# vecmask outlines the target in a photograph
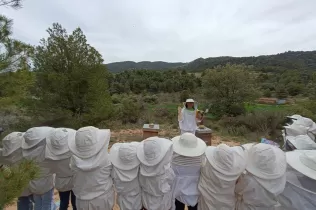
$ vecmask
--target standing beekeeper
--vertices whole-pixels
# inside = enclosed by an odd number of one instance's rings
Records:
[[[288,164],[286,175],[286,185],[284,191],[279,195],[278,199],[281,205],[280,210],[316,210],[316,150],[294,150],[296,151],[286,152],[286,160]]]
[[[247,153],[241,146],[230,147],[225,144],[221,144],[216,147],[212,146],[207,147],[205,153],[206,159],[204,159],[203,165],[201,170],[201,174],[198,187],[201,194],[198,209],[201,210],[223,209],[227,210],[231,210],[235,209],[235,192],[234,192],[237,180],[245,169],[247,164]]]
[[[197,121],[198,123],[197,114],[197,105],[193,99],[187,99],[185,103],[183,108],[179,107],[178,108],[178,116],[179,126],[181,133],[181,134],[189,132],[188,133],[196,134],[195,133],[197,129]]]
[[[73,182],[74,184],[73,191],[76,196],[76,205],[78,210],[112,210],[114,203],[114,195],[113,182],[111,176],[112,165],[111,164],[108,155],[108,147],[110,139],[110,129],[100,129],[90,126],[81,128],[76,132],[75,141],[68,141],[69,148],[73,155],[72,156],[70,162],[70,166],[74,173],[74,178]]]
[[[36,162],[40,168],[40,176],[38,179],[32,180],[30,182],[29,188],[33,196],[35,204],[34,210],[53,210],[56,208],[53,200],[54,182],[53,173],[50,168],[49,165],[45,159],[46,138],[54,128],[48,127],[36,127],[29,129],[25,132],[22,145],[22,151],[24,159],[32,160]]]
[[[2,150],[2,157],[5,164],[10,165],[14,165],[18,164],[22,161],[23,157],[22,151],[23,133],[19,132],[13,132],[3,138],[2,143],[3,147]],[[33,210],[32,195],[27,185],[27,187],[24,190],[20,196],[17,201],[17,210]]]
[[[132,142],[130,143],[116,143],[112,145],[109,156],[113,167],[112,172],[112,176],[117,195],[117,202],[121,210],[140,210],[142,207],[141,195],[141,191],[138,178],[139,168],[140,162],[137,157],[137,146],[141,143],[137,142]]]
[[[75,137],[76,131],[72,129],[61,128],[57,128],[52,130],[46,141],[46,147],[45,158],[49,164],[50,167],[53,173],[56,174],[55,179],[55,188],[58,190],[60,199],[60,210],[68,210],[69,200],[71,196],[72,209],[76,210],[75,200],[75,196],[72,191],[73,185],[73,173],[70,168],[69,163],[70,163],[71,153],[68,146],[68,141],[74,141]]]
[[[173,153],[172,144],[170,140],[163,138],[155,137],[151,137],[142,141],[137,149],[137,156],[141,163],[140,166],[139,180],[142,191],[142,200],[144,209],[151,210],[167,210],[171,209],[172,195],[172,186],[175,175],[171,167],[172,153]]]
[[[279,204],[277,200],[278,195],[282,193],[285,187],[286,177],[285,173],[286,171],[286,158],[284,152],[275,146],[261,143],[257,144],[251,144],[243,145],[248,151],[248,162],[245,173],[238,179],[235,190],[237,198],[236,205],[236,210],[274,210],[278,209]]]
[[[197,138],[194,134],[190,133],[185,133],[180,136],[175,137],[172,139],[173,143],[173,149],[172,168],[175,174],[175,178],[173,186],[173,210],[184,210],[186,205],[189,210],[197,210],[199,196],[198,185],[200,175],[200,171],[205,150],[207,146],[205,142],[201,139]]]

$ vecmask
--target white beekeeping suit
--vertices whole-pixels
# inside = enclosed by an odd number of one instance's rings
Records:
[[[201,194],[199,203],[198,208],[200,210],[231,210],[235,209],[235,200],[236,200],[234,191],[237,180],[244,170],[245,170],[247,162],[247,153],[242,147],[238,146],[234,147],[230,147],[225,144],[221,144],[216,147],[212,146],[207,147],[205,153],[206,158],[203,163],[199,184],[199,190]]]
[[[46,140],[46,145],[45,158],[47,163],[48,163],[51,170],[55,175],[55,188],[60,192],[64,192],[71,191],[73,187],[73,173],[70,167],[70,163],[71,153],[68,146],[68,141],[74,141],[76,132],[75,130],[66,128],[57,128],[52,130],[50,134]],[[69,199],[67,201],[62,199],[61,202],[61,206],[68,205]]]
[[[206,148],[205,142],[201,139],[197,138],[194,134],[190,133],[185,133],[180,136],[175,137],[172,139],[173,143],[173,149],[172,168],[175,174],[175,180],[173,186],[173,205],[172,209],[175,210],[175,209],[180,210],[180,208],[184,210],[184,205],[191,207],[197,206],[198,200],[200,194],[198,190],[198,185],[200,174],[200,170],[201,168],[203,155]]]
[[[109,159],[107,151],[110,139],[110,130],[106,129],[100,129],[90,126],[81,128],[76,132],[75,141],[68,141],[69,148],[73,155],[72,156],[70,162],[70,166],[74,173],[73,181],[74,185],[73,191],[76,196],[76,204],[78,210],[112,210],[114,203],[114,195],[113,182],[111,176],[112,166]]]
[[[281,206],[280,210],[312,210],[316,209],[316,151],[296,150],[295,151],[287,152],[286,155],[288,165],[286,175],[286,185],[284,191],[279,195],[278,199]]]
[[[139,180],[142,191],[142,197],[143,207],[148,210],[168,210],[171,208],[172,196],[172,186],[175,176],[173,171],[171,167],[171,162],[173,150],[172,147],[172,142],[168,139],[156,137],[150,137],[139,144],[137,151],[137,156],[141,163],[140,167]]]
[[[235,190],[237,199],[236,204],[236,210],[269,210],[278,209],[279,204],[277,200],[277,196],[282,193],[285,187],[286,177],[285,173],[286,171],[286,162],[285,153],[275,146],[262,143],[244,146],[248,149],[248,161],[246,171],[239,179],[236,185],[236,189]]]
[[[181,135],[182,134],[187,132],[195,134],[196,131],[198,127],[197,126],[196,114],[197,110],[195,101],[192,99],[187,99],[185,103],[185,106],[180,110],[180,113],[178,113],[178,117],[179,127],[181,131]],[[187,104],[189,103],[194,103],[193,107],[191,108],[187,108]]]
[[[140,162],[137,157],[137,146],[141,143],[137,142],[132,142],[130,143],[116,143],[112,145],[109,156],[113,167],[111,175],[113,179],[117,195],[117,203],[121,210],[142,210],[141,190],[138,178],[139,168]]]
[[[54,129],[50,127],[35,127],[30,129],[29,129],[24,133],[22,147],[23,158],[35,161],[39,165],[40,169],[40,174],[39,178],[30,181],[29,188],[33,195],[35,203],[34,209],[39,209],[46,210],[55,209],[53,201],[53,196],[54,180],[53,173],[50,168],[48,163],[45,159],[46,139],[50,133]]]

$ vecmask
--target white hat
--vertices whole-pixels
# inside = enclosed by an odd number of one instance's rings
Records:
[[[22,149],[25,150],[26,150],[30,149],[46,139],[47,137],[53,129],[52,127],[34,127],[29,129],[25,132],[23,137],[24,137],[22,145]]]
[[[55,160],[66,159],[66,158],[71,156],[71,153],[68,146],[68,142],[71,141],[75,141],[75,139],[76,131],[72,129],[62,128],[57,128],[52,130],[50,134],[46,139],[46,147],[45,156],[50,158],[51,159]]]
[[[247,163],[247,152],[241,147],[240,146],[230,147],[225,144],[221,144],[216,147],[212,146],[207,147],[205,151],[205,154],[207,159],[210,163],[212,167],[223,175],[227,178],[230,177],[233,181],[238,176],[245,170]]]
[[[316,180],[316,150],[293,150],[295,151],[286,152],[286,155],[287,163],[293,168],[306,176],[307,176],[312,179]]]
[[[76,133],[75,137],[75,141],[69,141],[68,144],[70,151],[76,156],[84,159],[89,158],[97,154],[100,150],[105,149],[106,151],[110,140],[110,130],[108,129],[99,129],[95,127],[91,126],[87,126],[87,127],[80,128]]]
[[[296,149],[301,150],[311,150],[316,149],[316,143],[307,135],[299,135],[297,136],[287,136],[286,138]]]
[[[23,141],[24,138],[23,137],[24,133],[20,132],[13,132],[4,137],[4,138],[2,141],[3,148],[2,152],[2,156],[8,156],[17,150],[21,148]]]
[[[285,154],[282,150],[275,146],[267,144],[261,143],[260,143],[253,145],[248,151],[248,163],[246,169],[247,171],[256,176],[263,179],[274,179],[279,178],[284,175],[284,174],[286,170],[286,159]]]
[[[140,143],[138,142],[131,142],[129,143],[117,143],[113,144],[110,150],[109,156],[110,160],[115,167],[122,170],[129,170],[133,169],[138,166],[140,162],[137,157],[137,147],[138,147]]]
[[[309,128],[313,125],[314,122],[310,118],[302,117],[298,119],[293,122],[293,124],[301,125]]]
[[[187,99],[185,103],[193,103],[196,102],[192,99]]]
[[[141,142],[140,143],[137,149],[137,156],[141,163],[147,166],[153,166],[158,164],[163,159],[167,152],[171,147],[173,142],[169,140],[164,138],[155,137],[151,137],[146,139]]]
[[[240,146],[242,147],[246,150],[249,151],[247,150],[252,149],[250,148],[256,144],[258,143],[247,143]]]
[[[308,130],[308,128],[304,126],[296,124],[290,124],[292,125],[284,126],[286,133],[287,136],[292,136],[303,135],[307,134]]]
[[[206,147],[207,147],[205,142],[201,139],[196,137],[194,134],[190,133],[185,133],[180,136],[175,136],[177,137],[172,138],[173,144],[173,151],[178,154],[184,156],[190,157],[194,157],[202,155],[205,151]]]

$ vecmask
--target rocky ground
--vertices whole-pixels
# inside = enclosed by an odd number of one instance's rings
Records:
[[[111,141],[109,147],[113,144],[117,142],[141,141],[142,139],[142,129],[127,129],[125,130],[121,130],[112,132],[111,135]],[[217,144],[223,143],[228,144],[226,145],[233,146],[240,145],[240,143],[235,141],[230,140],[221,138],[221,137],[216,135],[212,137],[212,146],[219,145]],[[159,135],[168,138],[170,138],[180,134],[179,133],[178,130],[174,129],[175,130],[164,130],[159,133]],[[59,201],[58,191],[55,191],[54,195],[54,199],[56,202]],[[16,205],[7,208],[4,210],[16,210]],[[119,208],[116,204],[113,210],[119,210]],[[73,209],[70,206],[69,209]]]

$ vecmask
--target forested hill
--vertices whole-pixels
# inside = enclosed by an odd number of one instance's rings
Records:
[[[138,69],[160,70],[175,69],[184,69],[190,71],[198,72],[207,69],[212,68],[219,65],[225,65],[226,63],[237,64],[242,64],[251,65],[258,69],[262,71],[269,72],[298,69],[301,70],[316,70],[316,51],[291,51],[287,52],[274,55],[256,56],[258,57],[228,57],[230,56],[221,57],[199,58],[191,62],[187,63],[178,63],[156,62],[142,62],[136,63],[131,61],[112,63],[106,65],[111,72],[116,73],[121,72],[125,70]]]
[[[124,62],[118,62],[106,64],[106,65],[110,72],[114,73],[118,73],[127,70],[139,69],[158,70],[165,70],[173,68],[182,66],[186,64],[187,63],[171,63],[159,61],[153,62],[146,61],[140,62],[126,61],[122,61]]]

